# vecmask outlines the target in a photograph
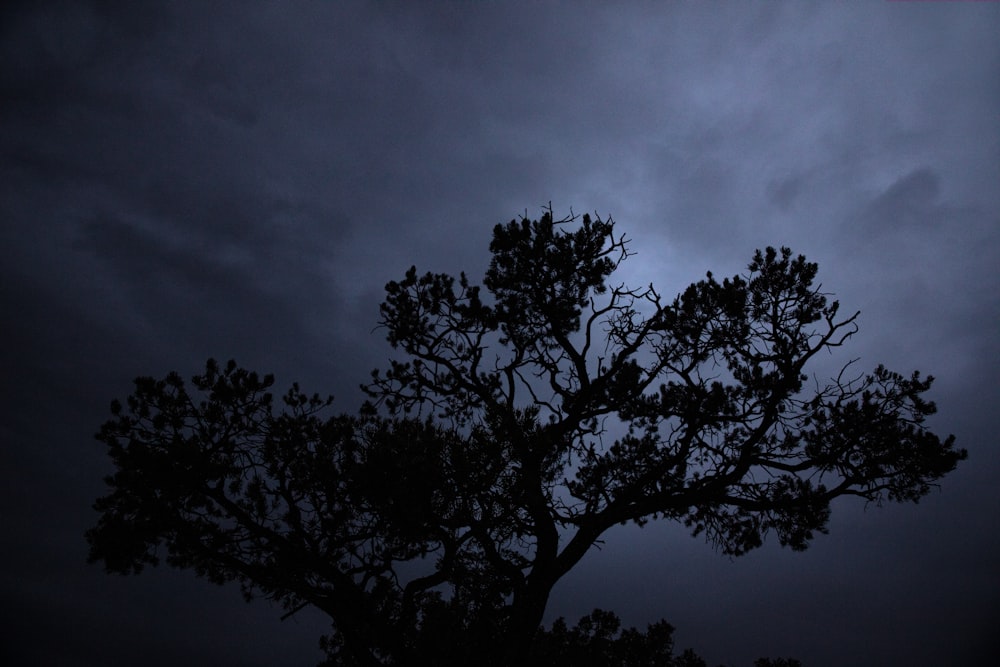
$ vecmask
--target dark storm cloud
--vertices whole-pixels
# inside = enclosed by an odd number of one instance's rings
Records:
[[[843,358],[819,360],[825,373],[860,355],[863,370],[882,360],[903,371],[917,367],[938,375],[936,428],[956,432],[973,459],[919,506],[868,512],[848,503],[835,508],[832,532],[801,556],[770,547],[730,564],[678,529],[620,530],[556,591],[552,611],[573,617],[604,604],[639,626],[664,615],[709,661],[747,664],[758,655],[798,654],[808,664],[944,664],[992,646],[988,622],[999,610],[992,480],[1000,471],[993,415],[1000,292],[995,276],[1000,225],[1000,52],[997,7],[895,3],[846,7],[790,3],[561,6],[547,3],[320,3],[293,8],[275,3],[46,3],[5,4],[0,20],[0,282],[5,314],[2,336],[3,462],[12,479],[0,492],[8,530],[2,590],[14,635],[13,662],[62,664],[135,663],[158,655],[162,664],[238,662],[310,664],[321,621],[277,624],[273,608],[242,607],[237,593],[166,572],[120,581],[83,566],[85,530],[108,463],[89,437],[136,374],[195,373],[206,356],[230,357],[316,391],[337,393],[342,410],[357,405],[357,385],[390,354],[375,326],[383,284],[408,268],[482,275],[491,226],[544,206],[613,215],[638,252],[625,266],[631,284],[655,283],[668,297],[710,269],[723,276],[741,271],[756,246],[785,244],[819,262],[821,280],[851,310],[862,309],[862,332]]]
[[[982,333],[983,313],[996,312],[1000,302],[1000,289],[995,279],[995,255],[987,248],[995,248],[1000,240],[1000,222],[993,211],[970,204],[961,204],[943,199],[948,185],[936,170],[923,166],[903,174],[864,204],[847,230],[852,233],[844,240],[845,252],[873,269],[866,276],[870,296],[879,312],[888,315],[886,319],[913,332],[910,337],[918,347],[941,352],[950,349],[968,353],[967,363],[987,351],[971,340]],[[993,346],[996,340],[986,336],[981,342]]]
[[[788,211],[802,190],[804,177],[800,175],[779,179],[774,179],[768,183],[766,191],[768,198],[774,205],[783,211]]]
[[[5,73],[11,82],[5,137],[12,158],[5,165],[12,197],[5,198],[6,217],[23,238],[37,242],[13,259],[13,266],[75,299],[83,286],[60,284],[58,269],[45,278],[30,267],[40,264],[79,270],[87,276],[93,290],[118,300],[131,292],[136,316],[149,309],[162,321],[188,322],[194,336],[199,319],[235,323],[240,313],[255,322],[293,322],[309,312],[300,305],[310,299],[335,300],[335,286],[322,264],[334,253],[332,244],[350,228],[346,217],[334,205],[320,204],[308,191],[318,185],[303,178],[294,190],[285,187],[280,143],[271,143],[255,129],[260,100],[282,99],[284,81],[255,38],[261,26],[242,26],[237,12],[232,40],[218,39],[211,21],[191,23],[181,15],[102,15],[81,5],[76,10],[42,9],[18,18],[27,27],[4,45],[16,57]],[[50,243],[54,224],[64,242]],[[47,218],[48,229],[39,234],[38,217]],[[251,331],[250,321],[236,326]]]

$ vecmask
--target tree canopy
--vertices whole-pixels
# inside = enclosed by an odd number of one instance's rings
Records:
[[[322,641],[333,665],[478,664],[513,665],[593,639],[593,628],[615,625],[602,616],[591,616],[588,627],[538,632],[551,591],[608,529],[623,522],[678,521],[726,554],[739,555],[761,545],[768,534],[797,551],[826,529],[833,498],[855,495],[867,501],[917,501],[967,453],[924,427],[936,406],[924,397],[934,378],[900,374],[879,366],[870,374],[853,374],[850,364],[828,382],[811,381],[805,367],[815,355],[845,345],[857,330],[857,313],[844,316],[816,283],[817,266],[786,248],[757,250],[745,273],[718,281],[711,273],[669,301],[651,285],[635,289],[608,280],[632,252],[612,220],[586,215],[555,220],[550,210],[537,220],[522,219],[494,227],[490,264],[480,287],[466,277],[410,271],[387,285],[380,323],[397,355],[364,386],[369,399],[358,412],[334,414],[329,399],[293,387],[277,402],[272,395],[273,377],[210,361],[187,385],[179,374],[137,378],[134,391],[99,432],[114,464],[110,494],[95,501],[100,521],[87,533],[91,562],[102,561],[111,573],[136,573],[162,559],[218,583],[239,581],[247,598],[265,595],[292,612],[309,604],[330,615],[333,632]],[[670,655],[670,632],[653,625],[642,639],[651,654]]]

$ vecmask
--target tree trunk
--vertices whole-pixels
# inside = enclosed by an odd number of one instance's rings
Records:
[[[505,667],[519,667],[528,664],[530,651],[534,637],[542,623],[549,596],[555,581],[547,579],[530,583],[522,594],[515,599],[511,609],[509,624],[505,636],[506,644],[501,665]]]

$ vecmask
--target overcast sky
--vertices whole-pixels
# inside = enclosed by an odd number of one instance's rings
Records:
[[[802,554],[769,545],[741,559],[727,559],[677,525],[619,528],[556,588],[549,618],[610,608],[638,627],[664,617],[678,628],[677,640],[715,663],[746,667],[758,656],[796,656],[808,667],[965,664],[1000,651],[1000,518],[997,379],[1000,375],[1000,4],[990,3],[439,3],[113,3],[8,2],[0,12],[0,440],[2,540],[0,661],[28,665],[313,665],[324,618],[306,611],[284,622],[265,601],[246,606],[237,591],[162,568],[124,579],[85,564],[84,532],[98,517],[90,508],[112,468],[92,435],[136,375],[195,374],[212,355],[336,396],[342,411],[358,406],[357,387],[390,353],[375,325],[383,286],[410,267],[482,276],[492,226],[544,207],[613,216],[639,253],[622,267],[622,279],[674,295],[709,270],[723,276],[742,272],[756,247],[786,245],[820,263],[820,280],[850,312],[861,309],[861,332],[839,358],[820,360],[819,374],[857,356],[861,368],[919,369],[937,376],[935,431],[955,434],[971,458],[918,505],[873,507],[836,502],[830,532]]]

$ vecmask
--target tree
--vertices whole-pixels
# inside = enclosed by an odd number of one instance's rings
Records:
[[[673,626],[663,621],[651,624],[644,634],[633,628],[621,630],[620,619],[611,612],[595,609],[592,613],[580,619],[576,627],[570,630],[562,618],[557,619],[549,630],[540,629],[533,644],[532,659],[536,664],[551,667],[707,667],[706,663],[688,648],[679,656],[673,656]]]
[[[554,220],[550,209],[538,221],[518,220],[494,227],[490,264],[481,288],[462,276],[407,271],[403,280],[387,283],[380,324],[400,356],[364,386],[370,398],[358,413],[328,416],[330,401],[292,387],[279,410],[269,393],[274,378],[210,361],[191,392],[176,372],[161,380],[140,377],[125,405],[116,402],[98,438],[106,443],[117,471],[107,479],[113,492],[95,502],[100,522],[87,533],[91,561],[102,561],[110,572],[135,573],[161,559],[219,583],[238,580],[248,599],[259,594],[280,602],[290,612],[311,604],[331,616],[334,632],[323,641],[332,665],[412,664],[522,664],[552,636],[538,633],[550,592],[611,526],[657,520],[679,521],[729,555],[744,554],[773,534],[781,544],[801,551],[827,523],[833,498],[855,495],[869,502],[917,501],[967,454],[923,425],[936,406],[924,398],[934,378],[894,373],[880,366],[870,375],[848,376],[850,365],[826,385],[807,386],[806,364],[818,353],[842,346],[855,334],[857,314],[845,317],[814,282],[818,267],[785,248],[756,251],[746,273],[719,282],[710,274],[668,302],[654,289],[609,285],[608,278],[632,252],[613,221],[587,216]]]

